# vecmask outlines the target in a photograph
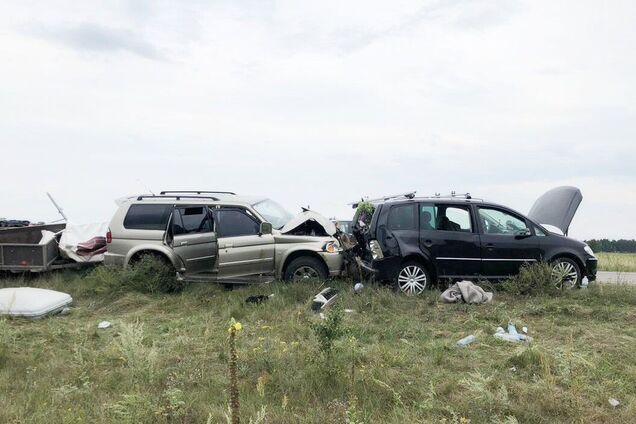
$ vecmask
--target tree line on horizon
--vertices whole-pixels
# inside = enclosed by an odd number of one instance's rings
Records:
[[[620,239],[616,240],[604,239],[592,239],[586,241],[586,242],[594,252],[611,252],[632,253],[636,253],[636,240],[632,239]]]

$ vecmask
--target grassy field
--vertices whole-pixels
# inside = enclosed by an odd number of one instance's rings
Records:
[[[58,289],[74,295],[72,313],[36,321],[0,319],[0,389],[2,394],[1,423],[225,423],[228,404],[228,326],[232,316],[243,324],[237,340],[242,422],[272,423],[560,423],[633,423],[636,416],[636,286],[597,285],[556,296],[523,298],[497,293],[491,305],[446,305],[438,302],[438,290],[419,298],[407,298],[385,288],[369,285],[357,296],[346,282],[330,283],[342,290],[340,299],[327,314],[333,325],[325,331],[324,322],[309,307],[311,298],[319,289],[320,284],[270,284],[227,291],[217,285],[191,284],[180,294],[146,294],[111,288],[103,282],[109,275],[59,273],[40,280],[0,279],[0,287],[28,285]],[[526,345],[509,344],[492,338],[496,326],[505,326],[509,320],[528,327],[534,343]],[[321,350],[316,333],[337,335],[331,356]],[[272,299],[260,305],[245,305],[245,296],[259,293],[276,293]],[[454,347],[455,341],[470,334],[477,335],[477,341],[466,347]],[[95,328],[102,319],[113,322],[113,328],[103,330]],[[609,406],[608,397],[620,400],[619,407]],[[331,320],[335,314],[343,318],[340,324]]]
[[[595,253],[599,260],[599,270],[604,271],[631,272],[636,272],[636,254],[632,253],[597,252],[599,253]]]

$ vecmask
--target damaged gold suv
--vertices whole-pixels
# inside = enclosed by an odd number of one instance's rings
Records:
[[[337,230],[333,223],[321,215],[307,209],[295,217],[273,200],[267,198],[239,196],[231,192],[197,191],[164,191],[157,195],[143,195],[117,200],[119,207],[109,226],[104,264],[125,267],[146,255],[153,255],[173,266],[179,278],[194,281],[215,281],[223,283],[247,283],[276,278],[292,281],[304,281],[312,279],[323,279],[340,275],[344,266],[339,243],[334,236]]]

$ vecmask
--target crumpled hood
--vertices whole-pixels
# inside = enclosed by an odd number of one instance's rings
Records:
[[[335,235],[337,231],[335,224],[333,222],[322,215],[309,210],[305,210],[293,218],[283,227],[279,231],[284,234],[292,231],[307,222],[310,221],[314,222],[324,228],[324,231],[331,236]]]
[[[561,186],[550,190],[538,198],[533,205],[528,214],[529,218],[539,224],[554,226],[566,234],[573,218],[583,198],[581,192],[578,188],[569,186]]]

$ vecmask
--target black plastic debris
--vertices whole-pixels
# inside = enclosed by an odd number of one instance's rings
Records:
[[[269,295],[255,295],[249,296],[245,299],[245,303],[252,304],[259,304],[273,297],[274,297],[274,293]]]

